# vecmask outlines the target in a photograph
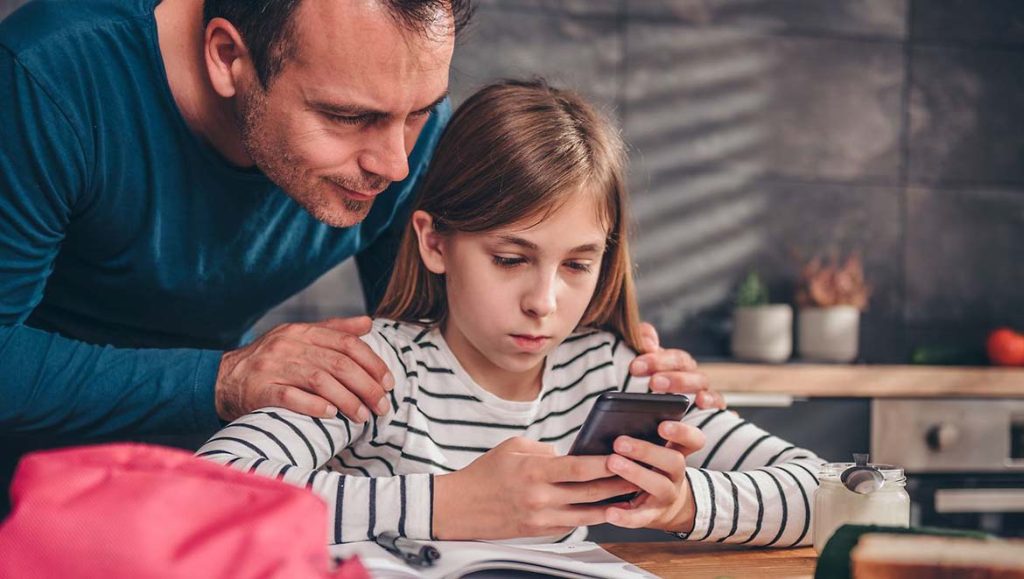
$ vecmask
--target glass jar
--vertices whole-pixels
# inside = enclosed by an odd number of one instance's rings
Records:
[[[875,464],[867,465],[877,468],[883,476],[881,488],[867,494],[860,494],[848,489],[839,478],[846,469],[853,467],[856,463],[825,463],[821,468],[819,475],[820,484],[814,494],[813,529],[813,542],[815,550],[820,554],[829,539],[838,527],[848,523],[908,527],[910,519],[910,499],[905,489],[906,481],[903,469],[891,465]]]

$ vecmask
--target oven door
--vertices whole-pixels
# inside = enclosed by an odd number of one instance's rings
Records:
[[[1024,399],[875,399],[872,403],[872,461],[904,467],[908,479],[907,488],[912,500],[912,524],[982,530],[1004,536],[1024,537]]]
[[[1024,537],[1024,475],[982,475],[965,473],[954,475],[912,475],[908,477],[907,489],[913,500],[914,508],[913,523],[917,525],[972,529],[980,530],[1007,537]]]

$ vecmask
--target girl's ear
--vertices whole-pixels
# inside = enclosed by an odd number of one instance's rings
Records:
[[[445,273],[444,252],[444,236],[435,230],[433,217],[425,211],[418,210],[413,213],[411,221],[417,237],[419,253],[424,264],[429,271],[439,275]]]

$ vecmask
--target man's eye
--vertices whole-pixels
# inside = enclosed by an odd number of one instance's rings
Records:
[[[588,263],[574,261],[570,261],[565,264],[569,268],[577,272],[584,273],[589,273],[593,267]]]
[[[329,115],[332,120],[339,123],[351,125],[358,125],[364,123],[366,119],[362,116]]]
[[[507,257],[498,255],[494,255],[493,258],[494,263],[500,266],[505,267],[513,267],[524,263],[527,261],[523,258],[519,257]]]

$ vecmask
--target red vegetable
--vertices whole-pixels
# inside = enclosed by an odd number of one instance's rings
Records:
[[[994,365],[1009,366],[1024,366],[1024,335],[1009,328],[1000,328],[990,333],[986,343],[987,351],[990,360]]]

